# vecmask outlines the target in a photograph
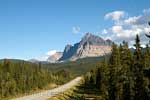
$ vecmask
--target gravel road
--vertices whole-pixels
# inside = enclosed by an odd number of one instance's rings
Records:
[[[72,87],[78,84],[82,78],[83,77],[76,77],[76,78],[69,82],[63,85],[62,85],[59,87],[49,90],[47,90],[43,92],[37,93],[30,95],[18,98],[12,99],[13,100],[45,100],[53,96],[63,92]]]

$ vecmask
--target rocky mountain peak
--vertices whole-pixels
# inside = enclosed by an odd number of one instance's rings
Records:
[[[85,35],[80,42],[80,45],[86,45],[84,44],[95,45],[111,45],[112,41],[111,43],[111,39],[109,42],[108,40],[106,41],[100,37],[92,34],[90,33],[86,33]],[[107,43],[108,42],[110,43]]]
[[[94,35],[90,33],[86,33],[84,37],[82,38],[80,42],[77,43],[72,46],[73,45],[66,45],[65,49],[63,53],[63,55],[59,60],[59,61],[74,60],[81,58],[89,57],[93,57],[102,56],[111,52],[111,48],[112,42],[111,40],[105,40],[102,38],[98,36]]]
[[[86,33],[84,37],[81,39],[87,39],[94,36],[93,34],[92,36],[92,34],[88,32],[89,33]]]
[[[65,51],[63,52],[68,52],[72,46],[73,45],[67,44],[65,47]]]

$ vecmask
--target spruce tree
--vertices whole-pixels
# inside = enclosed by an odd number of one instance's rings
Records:
[[[102,80],[102,73],[101,68],[98,68],[96,74],[96,86],[101,92]]]
[[[146,83],[145,81],[146,85],[145,83],[146,90],[149,95],[150,98],[150,49],[148,45],[147,45],[145,49],[146,49],[144,53],[144,60],[143,58],[144,65],[143,63],[144,67],[144,73],[145,79]]]
[[[120,78],[121,82],[122,80],[123,87],[123,91],[119,91],[122,92],[122,100],[131,100],[131,84],[132,82],[130,69],[132,61],[132,55],[130,49],[128,47],[128,43],[124,41],[123,40],[123,45],[120,47],[121,49],[120,48],[121,52],[120,50],[121,59],[121,63],[122,67],[121,65]]]
[[[136,49],[134,53],[134,64],[133,68],[134,66],[133,72],[134,70],[134,80],[135,78],[134,83],[134,92],[135,90],[134,100],[148,100],[144,85],[144,79],[143,70],[144,66],[142,64],[142,55],[141,48],[140,39],[138,35],[137,34],[135,41],[136,42],[134,46],[135,46]]]
[[[108,96],[109,100],[116,100],[117,94],[117,88],[116,84],[118,80],[119,75],[118,77],[117,75],[118,71],[118,67],[120,66],[120,55],[119,50],[117,45],[113,43],[112,47],[112,51],[109,63],[109,72],[108,87]]]
[[[144,60],[143,58],[144,62],[143,60],[144,64],[144,69],[150,69],[150,49],[148,45],[147,44],[145,49],[144,56]]]

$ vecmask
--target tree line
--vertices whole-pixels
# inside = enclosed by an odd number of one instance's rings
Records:
[[[71,75],[69,71],[64,70],[60,70],[59,72],[56,71],[55,73],[45,68],[43,68],[41,63],[37,64],[32,63],[23,61],[19,61],[15,62],[11,60],[6,59],[0,62],[0,98],[4,98],[14,95],[12,96],[19,94],[27,93],[31,91],[31,90],[42,89],[46,86],[51,83],[62,84],[71,79]]]
[[[91,70],[85,77],[85,85],[91,85],[96,88],[100,91],[99,95],[101,95],[104,100],[150,100],[150,48],[147,44],[146,48],[142,49],[139,36],[137,34],[135,41],[135,45],[134,43],[135,50],[133,51],[130,50],[128,46],[128,43],[124,41],[123,43],[118,46],[119,45],[113,44],[112,47],[112,52],[109,60],[108,61],[104,60],[96,69]]]

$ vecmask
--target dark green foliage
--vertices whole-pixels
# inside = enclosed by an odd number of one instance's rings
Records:
[[[148,45],[146,45],[146,49],[144,55],[144,69],[150,69],[150,49]]]
[[[119,65],[120,65],[120,53],[117,45],[115,44],[113,44],[112,47],[112,51],[110,59],[109,63],[110,61],[110,65],[114,65],[112,66],[116,67]]]
[[[134,92],[135,90],[134,100],[144,100],[142,99],[147,100],[147,94],[144,92],[146,92],[145,88],[144,84],[145,86],[144,81],[144,76],[143,71],[144,67],[142,63],[142,54],[141,49],[139,36],[137,34],[136,39],[136,44],[134,45],[136,49],[134,53],[134,60],[133,73],[135,78],[134,79]]]
[[[119,72],[120,79],[119,77],[121,84],[122,88],[118,91],[121,92],[122,98],[122,100],[131,100],[131,95],[132,81],[133,83],[131,76],[131,72],[130,70],[132,66],[132,60],[133,62],[132,57],[132,55],[130,49],[128,47],[128,43],[124,41],[123,40],[122,48],[121,46],[119,47],[123,49],[120,50],[121,61],[120,72],[119,70],[120,74]]]
[[[110,59],[108,69],[109,67],[109,72],[108,76],[109,74],[108,81],[108,96],[109,100],[116,100],[117,96],[117,85],[119,84],[116,84],[118,80],[117,72],[118,73],[119,72],[119,68],[118,68],[120,65],[120,54],[118,46],[115,44],[113,44],[112,47],[112,53]]]
[[[98,68],[96,74],[96,86],[100,91],[102,87],[101,88],[102,84],[102,72],[101,68]]]
[[[140,40],[139,36],[137,34],[136,38],[134,47],[136,48],[132,54],[131,50],[128,47],[128,43],[124,41],[123,42],[120,46],[118,46],[115,44],[112,45],[112,52],[110,58],[111,59],[103,64],[103,62],[102,61],[100,65],[96,65],[99,66],[95,69],[94,73],[90,73],[90,76],[93,76],[93,80],[94,79],[94,74],[96,79],[96,84],[90,86],[96,87],[100,92],[100,96],[103,97],[104,100],[150,100],[150,73],[149,75],[150,69],[150,50],[148,46],[148,44],[144,51],[142,51]],[[84,81],[87,83],[88,83],[88,81]]]
[[[129,83],[125,82],[123,85],[123,91],[122,100],[131,100],[131,94],[130,87],[130,83],[128,82]]]

